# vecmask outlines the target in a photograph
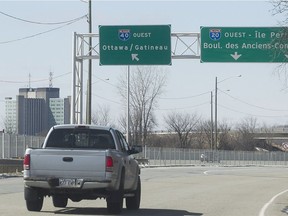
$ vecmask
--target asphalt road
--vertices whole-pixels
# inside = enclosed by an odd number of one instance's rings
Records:
[[[177,216],[244,216],[283,216],[288,215],[288,198],[288,168],[278,167],[205,167],[152,168],[148,168],[142,169],[142,196],[141,209],[137,211],[129,211],[124,209],[122,215]],[[22,215],[20,216],[42,215],[46,216],[53,215],[108,215],[106,211],[106,203],[104,199],[100,200],[82,201],[78,203],[68,202],[67,208],[55,208],[52,204],[51,198],[45,198],[43,208],[41,213],[27,212],[23,194],[23,185],[22,178],[8,178],[4,179],[0,179],[0,216],[9,216]]]

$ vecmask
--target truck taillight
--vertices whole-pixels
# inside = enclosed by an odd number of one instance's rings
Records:
[[[108,172],[112,172],[113,170],[113,158],[111,156],[107,156],[106,159],[106,171]]]
[[[29,170],[30,168],[30,160],[31,162],[30,154],[26,154],[24,158],[23,165],[24,170]]]

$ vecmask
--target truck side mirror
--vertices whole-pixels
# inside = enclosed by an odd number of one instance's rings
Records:
[[[129,155],[133,154],[137,154],[143,151],[143,149],[141,145],[134,145],[129,149],[128,153]]]

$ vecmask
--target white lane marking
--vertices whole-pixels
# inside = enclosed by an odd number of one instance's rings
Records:
[[[279,196],[287,192],[288,192],[288,188],[287,190],[285,190],[277,194],[268,201],[270,202],[268,202],[264,205],[259,213],[259,216],[265,216],[265,212],[271,203],[273,203],[274,200]]]
[[[210,171],[206,171],[202,173],[204,173],[204,175],[208,175],[208,172]]]

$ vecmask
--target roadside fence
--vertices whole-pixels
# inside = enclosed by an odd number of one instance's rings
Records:
[[[206,164],[228,166],[234,166],[271,165],[288,166],[288,152],[274,151],[269,152],[263,151],[231,151],[199,149],[168,148],[158,147],[144,147],[143,152],[137,155],[136,156],[142,164],[149,166],[172,166],[195,165],[202,165]],[[23,158],[26,147],[40,148],[46,137],[34,136],[28,136],[2,133],[0,136],[0,159]]]
[[[147,159],[144,165],[151,166],[172,166],[195,165],[209,165],[234,166],[256,166],[254,165],[262,166],[271,165],[288,166],[288,153],[286,152],[275,151],[271,152],[259,151],[237,151],[215,150],[188,149],[178,148],[165,148],[149,147],[145,147],[142,153],[137,157]]]
[[[41,146],[44,141],[45,137],[35,136],[27,136],[23,135],[11,134],[2,133],[1,135],[0,133],[0,158],[2,159],[19,158],[23,158],[25,153],[26,148],[29,147],[37,148],[41,147]]]

